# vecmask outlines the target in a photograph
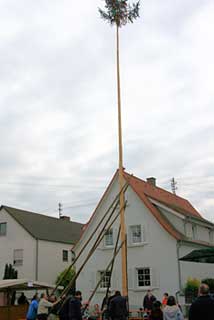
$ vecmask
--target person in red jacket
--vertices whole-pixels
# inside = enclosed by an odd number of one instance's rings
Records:
[[[165,307],[167,305],[168,297],[169,296],[168,293],[164,293],[162,301],[162,306]]]

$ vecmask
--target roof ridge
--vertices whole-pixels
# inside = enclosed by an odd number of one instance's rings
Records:
[[[35,214],[35,215],[47,218],[52,219],[59,221],[74,223],[80,224],[84,225],[85,224],[75,221],[65,220],[55,217],[50,216],[45,214],[39,213],[32,211],[30,211],[23,209],[13,207],[4,205],[1,205],[0,209],[3,208],[10,210],[10,209],[22,212],[22,213],[26,213]]]
[[[78,241],[83,224],[71,221],[68,221],[51,217],[33,212],[28,211],[1,205],[0,210],[4,210],[15,219],[18,224],[22,226],[33,238],[46,241],[65,243],[73,245],[76,241]]]
[[[191,203],[186,199],[171,192],[167,190],[163,189],[163,188],[156,185],[154,187],[151,183],[150,185],[151,187],[159,189],[164,192],[168,193],[171,197],[172,196],[176,198],[179,198],[186,201],[191,205]],[[141,181],[142,182],[147,184],[148,182],[138,177],[133,174],[127,173],[129,172],[124,171],[125,174],[129,175],[129,176]]]

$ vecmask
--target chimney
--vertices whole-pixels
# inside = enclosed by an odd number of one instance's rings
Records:
[[[70,221],[70,217],[68,216],[60,216],[60,220],[69,221]]]
[[[156,178],[154,177],[151,177],[147,178],[147,183],[148,183],[153,186],[156,186]]]

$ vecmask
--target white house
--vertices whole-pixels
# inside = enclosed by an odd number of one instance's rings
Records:
[[[124,179],[129,185],[125,195],[127,202],[127,206],[125,212],[125,219],[127,230],[128,247],[127,251],[128,271],[128,285],[130,305],[142,306],[142,299],[148,289],[151,289],[156,296],[160,299],[165,291],[173,294],[182,289],[188,277],[195,277],[200,279],[207,277],[214,277],[213,265],[200,263],[182,262],[178,259],[194,249],[214,246],[214,225],[202,217],[198,211],[185,199],[156,186],[155,178],[149,178],[146,182],[124,171]],[[86,265],[77,281],[77,288],[82,290],[85,299],[89,297],[94,288],[107,266],[112,256],[119,224],[118,218],[109,232],[107,232],[102,242],[97,249]],[[113,178],[89,221],[86,225],[83,233],[79,241],[74,248],[77,255],[88,239],[88,238],[94,231],[99,221],[103,220],[101,226],[95,234],[93,239],[85,252],[78,261],[76,266],[78,270],[90,248],[98,235],[104,223],[105,219],[103,219],[104,214],[118,193],[118,172],[116,172]],[[121,256],[120,252],[116,259],[111,281],[111,289],[117,289],[121,290]],[[102,281],[98,290],[95,296],[94,301],[101,303],[109,280],[109,273],[107,273]]]
[[[48,283],[54,283],[58,274],[71,264],[72,258],[72,254],[71,247],[78,241],[81,232],[82,224],[75,222],[71,222],[68,217],[62,217],[59,219],[35,213],[17,209],[5,206],[1,206],[0,211],[0,278],[2,279],[6,262],[13,265],[18,272],[18,278],[22,278],[41,281]]]

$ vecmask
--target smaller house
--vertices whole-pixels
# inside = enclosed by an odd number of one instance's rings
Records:
[[[3,278],[4,269],[6,263],[13,265],[18,272],[18,278],[24,278],[51,283],[55,283],[58,274],[71,264],[73,257],[71,247],[79,240],[81,231],[83,224],[71,221],[69,217],[63,216],[59,218],[50,217],[45,215],[9,207],[4,205],[0,207],[0,278]]]

